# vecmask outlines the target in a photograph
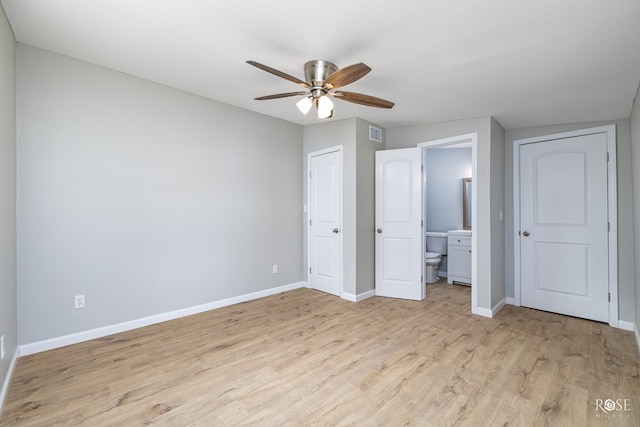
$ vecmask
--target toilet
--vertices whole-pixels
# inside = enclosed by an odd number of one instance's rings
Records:
[[[426,283],[433,283],[439,281],[438,272],[438,268],[442,259],[441,255],[446,255],[447,251],[447,232],[426,232],[426,252],[425,256],[426,268]]]

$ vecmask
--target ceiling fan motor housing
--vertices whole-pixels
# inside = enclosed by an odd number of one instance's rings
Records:
[[[320,90],[324,91],[320,95],[324,94],[326,91],[324,87],[324,83],[329,76],[338,70],[338,67],[334,64],[328,61],[320,60],[314,60],[306,63],[304,67],[305,80],[311,85],[312,94],[316,96],[314,90],[318,91]]]

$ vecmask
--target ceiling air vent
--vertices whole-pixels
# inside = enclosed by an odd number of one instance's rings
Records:
[[[382,141],[382,130],[378,128],[371,126],[369,126],[369,139],[376,142],[381,143]]]

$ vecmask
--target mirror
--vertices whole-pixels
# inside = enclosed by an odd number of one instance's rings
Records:
[[[463,178],[463,229],[467,230],[471,230],[472,226],[471,221],[472,216],[471,213],[472,199],[471,201],[472,193],[472,178]]]

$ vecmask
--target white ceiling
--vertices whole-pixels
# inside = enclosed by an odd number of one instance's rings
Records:
[[[391,111],[337,101],[333,120],[356,116],[386,127],[393,127],[492,115],[506,128],[628,118],[640,80],[640,1],[634,0],[298,0],[1,0],[18,41],[298,124],[317,123],[312,113],[304,117],[295,106],[297,97],[255,102],[256,96],[300,90],[299,86],[244,63],[251,59],[303,79],[303,63],[313,59],[325,59],[343,67],[362,61],[374,70],[363,78],[343,89],[391,100],[397,104]]]

